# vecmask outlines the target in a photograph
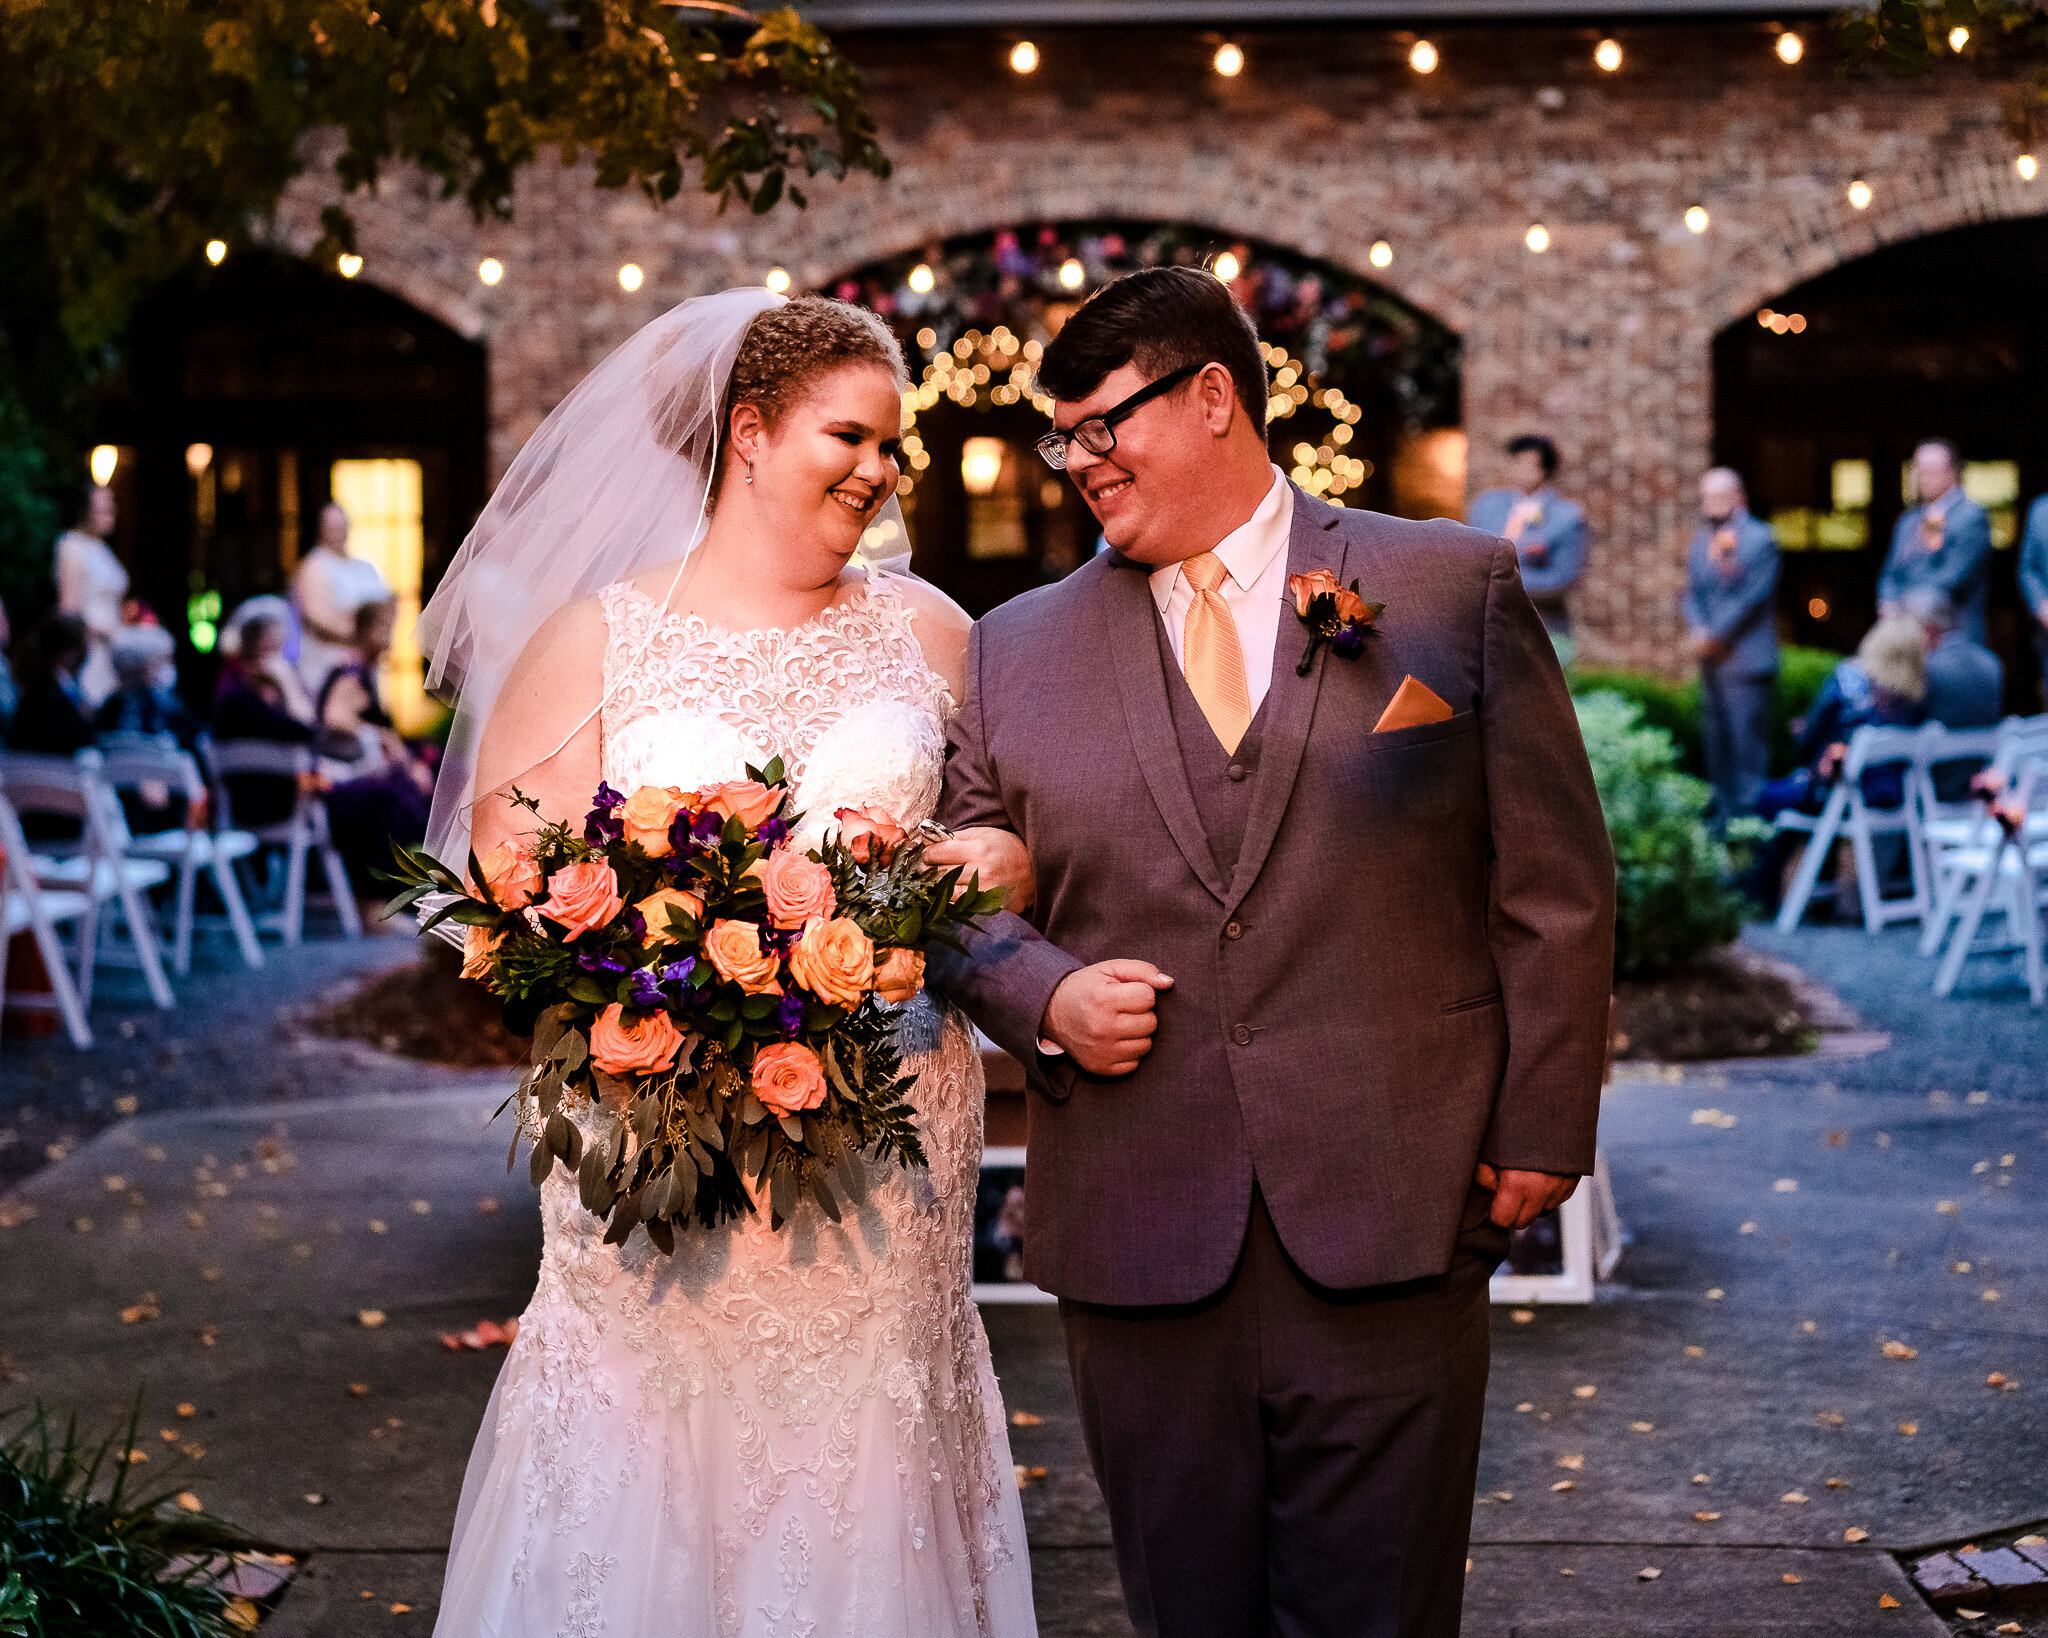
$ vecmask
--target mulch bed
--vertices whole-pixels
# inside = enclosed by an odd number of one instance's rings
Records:
[[[303,1026],[315,1035],[361,1041],[393,1054],[443,1066],[482,1069],[527,1064],[531,1038],[514,1035],[503,1024],[499,1004],[478,982],[460,978],[460,953],[440,939],[424,940],[422,961],[380,975],[346,997],[307,1016]]]
[[[1693,1061],[1800,1054],[1813,1049],[1821,1023],[1811,1002],[1784,967],[1731,948],[1662,979],[1617,983],[1614,1056],[1622,1060]]]

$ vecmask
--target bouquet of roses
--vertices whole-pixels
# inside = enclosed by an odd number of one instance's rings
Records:
[[[669,1254],[678,1228],[717,1225],[766,1200],[778,1229],[805,1195],[838,1221],[840,1192],[861,1199],[860,1155],[924,1165],[902,1068],[897,1009],[920,991],[926,951],[1000,906],[1002,894],[925,863],[922,845],[888,817],[844,808],[821,845],[801,849],[780,759],[744,778],[699,791],[646,785],[625,796],[602,784],[580,835],[564,822],[470,860],[467,882],[420,850],[398,845],[394,913],[434,895],[425,929],[449,920],[464,927],[464,971],[502,999],[510,1024],[534,1035],[532,1066],[515,1094],[537,1187],[558,1158],[576,1174],[584,1206],[608,1221],[607,1242],[622,1243],[637,1223]],[[568,1112],[580,1106],[598,1110],[597,1133],[587,1138]]]

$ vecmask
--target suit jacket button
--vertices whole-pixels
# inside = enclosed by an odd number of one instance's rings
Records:
[[[1233,919],[1225,925],[1224,934],[1227,939],[1235,940],[1241,937],[1244,929],[1240,921]]]
[[[1241,782],[1247,775],[1247,770],[1241,765],[1234,762],[1228,766],[1227,772],[1229,779],[1235,782]]]
[[[1250,1046],[1253,1038],[1253,1030],[1248,1026],[1240,1023],[1232,1032],[1232,1040],[1240,1047]]]

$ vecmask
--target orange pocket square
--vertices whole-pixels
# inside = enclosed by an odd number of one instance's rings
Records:
[[[1432,724],[1445,720],[1453,715],[1452,708],[1431,690],[1412,676],[1408,674],[1378,720],[1373,731],[1377,733]]]

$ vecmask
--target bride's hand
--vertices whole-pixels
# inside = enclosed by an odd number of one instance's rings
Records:
[[[1035,899],[1035,877],[1028,852],[1022,840],[1011,832],[993,827],[971,827],[955,832],[951,838],[930,845],[925,852],[926,859],[933,864],[962,866],[966,877],[978,877],[981,889],[1002,888],[1006,894],[1004,908],[1020,914],[1029,909]]]

